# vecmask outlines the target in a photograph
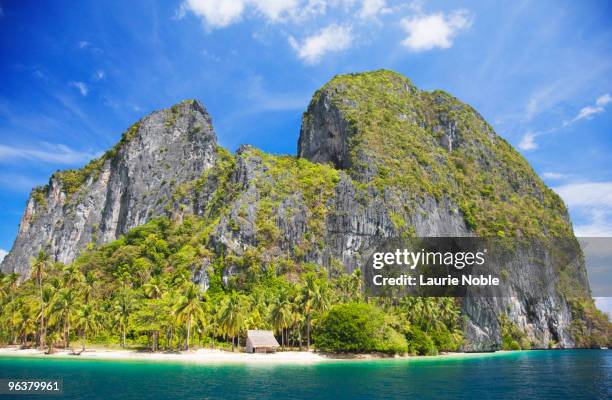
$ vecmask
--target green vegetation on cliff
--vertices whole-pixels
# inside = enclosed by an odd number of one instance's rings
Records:
[[[589,298],[576,298],[571,300],[572,318],[571,331],[577,346],[587,348],[597,348],[603,346],[612,347],[612,327],[608,316],[596,308],[593,300]]]
[[[363,299],[360,273],[338,275],[333,278],[322,268],[303,266],[301,274],[290,277],[269,269],[254,275],[247,283],[237,279],[224,280],[223,271],[230,266],[231,257],[216,256],[205,246],[207,225],[203,218],[189,217],[178,223],[161,217],[134,229],[116,241],[86,252],[70,265],[52,262],[43,253],[32,265],[32,276],[18,287],[16,274],[0,276],[0,342],[27,345],[70,347],[71,342],[93,343],[168,350],[207,346],[234,347],[243,343],[248,329],[273,329],[284,347],[302,348],[311,346],[311,332],[316,331],[314,346],[326,351],[375,351],[387,353],[434,353],[440,350],[456,349],[461,340],[458,324],[459,306],[451,299],[417,299],[415,304],[390,305],[381,299]],[[339,338],[337,320],[350,325],[363,323],[376,334],[371,341],[348,344],[355,330]],[[446,332],[453,332],[453,343],[435,340]],[[424,351],[421,342],[427,339],[433,347]],[[421,337],[412,341],[414,331],[423,332]],[[199,283],[192,283],[193,274],[200,277]],[[364,310],[360,322],[352,320]],[[426,318],[420,311],[429,313]],[[208,290],[203,291],[204,281]]]
[[[382,192],[410,193],[416,203],[425,195],[440,199],[447,197],[455,202],[464,216],[467,225],[481,236],[567,237],[572,234],[570,223],[563,217],[568,214],[560,198],[542,182],[524,158],[503,139],[494,134],[493,130],[475,110],[443,91],[421,92],[406,78],[394,72],[382,70],[373,72],[337,76],[316,93],[311,105],[325,93],[348,121],[351,134],[349,143],[350,173],[355,179]]]
[[[303,207],[307,210],[305,240],[296,251],[300,254],[310,251],[314,248],[323,248],[324,244],[322,240],[325,234],[325,219],[329,209],[329,200],[335,193],[335,187],[339,180],[338,171],[327,165],[314,164],[306,160],[288,156],[273,156],[254,149],[244,157],[258,157],[263,164],[263,174],[254,179],[260,197],[256,223],[259,242],[263,248],[279,240],[278,229],[274,221],[278,219],[290,219],[298,209]],[[284,210],[284,216],[279,213],[281,204],[289,199],[293,199],[291,206]]]

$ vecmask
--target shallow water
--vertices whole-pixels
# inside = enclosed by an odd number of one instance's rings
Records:
[[[63,379],[64,395],[52,398],[87,399],[239,399],[383,399],[520,399],[531,398],[554,399],[612,399],[612,351],[594,350],[517,352],[461,358],[425,358],[402,360],[387,360],[332,362],[310,365],[207,365],[171,362],[89,360],[85,359],[18,358],[0,357],[0,379]],[[19,395],[15,399],[39,399],[52,397]],[[11,397],[0,395],[0,399]]]

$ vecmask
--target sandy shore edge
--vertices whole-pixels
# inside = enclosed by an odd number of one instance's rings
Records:
[[[440,355],[427,357],[417,356],[382,357],[374,354],[364,354],[348,356],[338,355],[328,355],[309,351],[287,351],[268,354],[251,354],[240,352],[232,352],[219,350],[205,349],[177,352],[146,352],[131,350],[105,349],[88,349],[79,355],[72,354],[71,351],[57,350],[53,355],[48,355],[37,349],[21,349],[17,347],[5,347],[0,349],[0,357],[35,357],[73,359],[126,360],[171,361],[210,364],[236,363],[259,364],[271,363],[292,364],[309,364],[327,362],[363,361],[382,360],[405,359],[417,360],[426,359],[470,358],[505,354],[509,352],[481,353],[444,353]]]

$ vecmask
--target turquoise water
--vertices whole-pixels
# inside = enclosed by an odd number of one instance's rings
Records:
[[[612,399],[612,351],[588,350],[566,351],[540,351],[507,353],[502,355],[472,357],[463,359],[433,358],[410,360],[387,360],[327,363],[314,365],[204,365],[163,362],[124,362],[78,359],[0,358],[0,379],[15,378],[29,378],[64,379],[64,399],[243,399],[413,399],[522,399],[531,398],[554,399]],[[47,396],[36,395],[29,398],[40,399]],[[27,395],[20,395],[13,398],[26,399]]]

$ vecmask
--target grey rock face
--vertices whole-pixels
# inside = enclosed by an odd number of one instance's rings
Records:
[[[537,254],[524,248],[513,252],[513,260],[504,264],[508,275],[507,279],[509,290],[503,297],[464,297],[462,313],[467,317],[465,329],[465,341],[464,350],[469,351],[490,351],[499,349],[501,345],[501,328],[497,318],[504,314],[526,334],[534,348],[547,348],[552,341],[562,348],[570,348],[575,345],[569,331],[572,318],[570,309],[566,299],[557,292],[558,278],[554,263],[549,254],[543,252]],[[579,270],[581,265],[577,264],[571,267]]]
[[[351,167],[351,162],[348,152],[348,143],[350,135],[350,129],[347,121],[342,116],[338,108],[333,105],[327,92],[322,92],[316,102],[311,104],[303,119],[298,144],[298,156],[309,160],[313,162],[324,163],[331,163],[338,168],[345,169]]]
[[[341,260],[346,270],[350,272],[362,266],[375,249],[381,238],[399,236],[390,214],[398,216],[414,229],[413,234],[418,237],[470,236],[476,235],[466,224],[454,200],[445,196],[439,199],[424,195],[416,202],[407,194],[387,188],[383,195],[357,196],[355,182],[369,182],[376,173],[367,155],[363,154],[359,146],[351,144],[357,134],[336,104],[340,101],[349,110],[355,107],[337,92],[346,90],[342,83],[320,90],[304,115],[298,148],[298,155],[313,162],[330,163],[344,172],[336,190],[334,209],[327,221],[326,256],[323,260],[334,258]],[[501,345],[500,316],[505,315],[523,331],[535,348],[546,348],[553,342],[564,348],[575,346],[570,333],[571,313],[568,301],[557,289],[558,267],[547,254],[536,257],[538,263],[533,263],[533,255],[518,251],[513,262],[509,265],[511,288],[509,296],[496,298],[467,297],[463,299],[462,313],[465,317],[465,351],[486,351],[499,349]],[[415,126],[431,132],[441,147],[450,152],[464,145],[469,138],[469,132],[462,132],[454,116],[442,107],[440,112],[426,110],[430,118],[424,118],[409,109],[397,116],[398,121],[408,121]],[[483,169],[498,161],[487,147],[470,143],[477,148],[476,158]],[[470,108],[475,117],[477,128],[493,143],[498,137],[480,115]],[[584,276],[575,282],[588,290],[584,264],[578,260],[571,268]],[[449,101],[449,95],[433,95],[433,102],[438,105]],[[547,288],[535,287],[533,282],[552,282]],[[418,99],[418,94],[411,85],[407,90]],[[523,177],[521,183],[532,186],[528,180],[532,177]],[[535,192],[534,196],[543,201],[542,193]],[[569,217],[563,209],[563,220],[569,221]],[[333,96],[340,96],[334,103]],[[409,211],[405,206],[410,203]]]
[[[71,196],[67,196],[61,176],[57,174],[52,177],[47,188],[41,191],[42,195],[31,194],[13,247],[2,263],[2,272],[18,272],[25,278],[30,272],[30,259],[43,249],[55,260],[66,263],[72,262],[88,243],[106,243],[155,216],[163,215],[176,186],[181,183],[195,179],[214,164],[216,153],[216,137],[208,114],[198,101],[185,101],[168,109],[155,112],[144,118],[129,131],[130,135],[116,148],[114,153],[103,157],[100,168],[85,179],[82,185]]]
[[[329,247],[330,255],[343,261],[346,271],[351,272],[363,265],[376,249],[382,239],[392,237],[398,237],[400,233],[391,218],[391,213],[397,213],[410,225],[414,227],[415,235],[425,237],[469,236],[469,232],[461,215],[457,212],[455,207],[449,199],[439,202],[432,198],[427,197],[414,206],[413,212],[407,214],[402,206],[409,200],[389,193],[383,197],[374,197],[359,201],[354,182],[344,172],[337,187],[333,211],[327,221],[327,235],[326,242]]]

